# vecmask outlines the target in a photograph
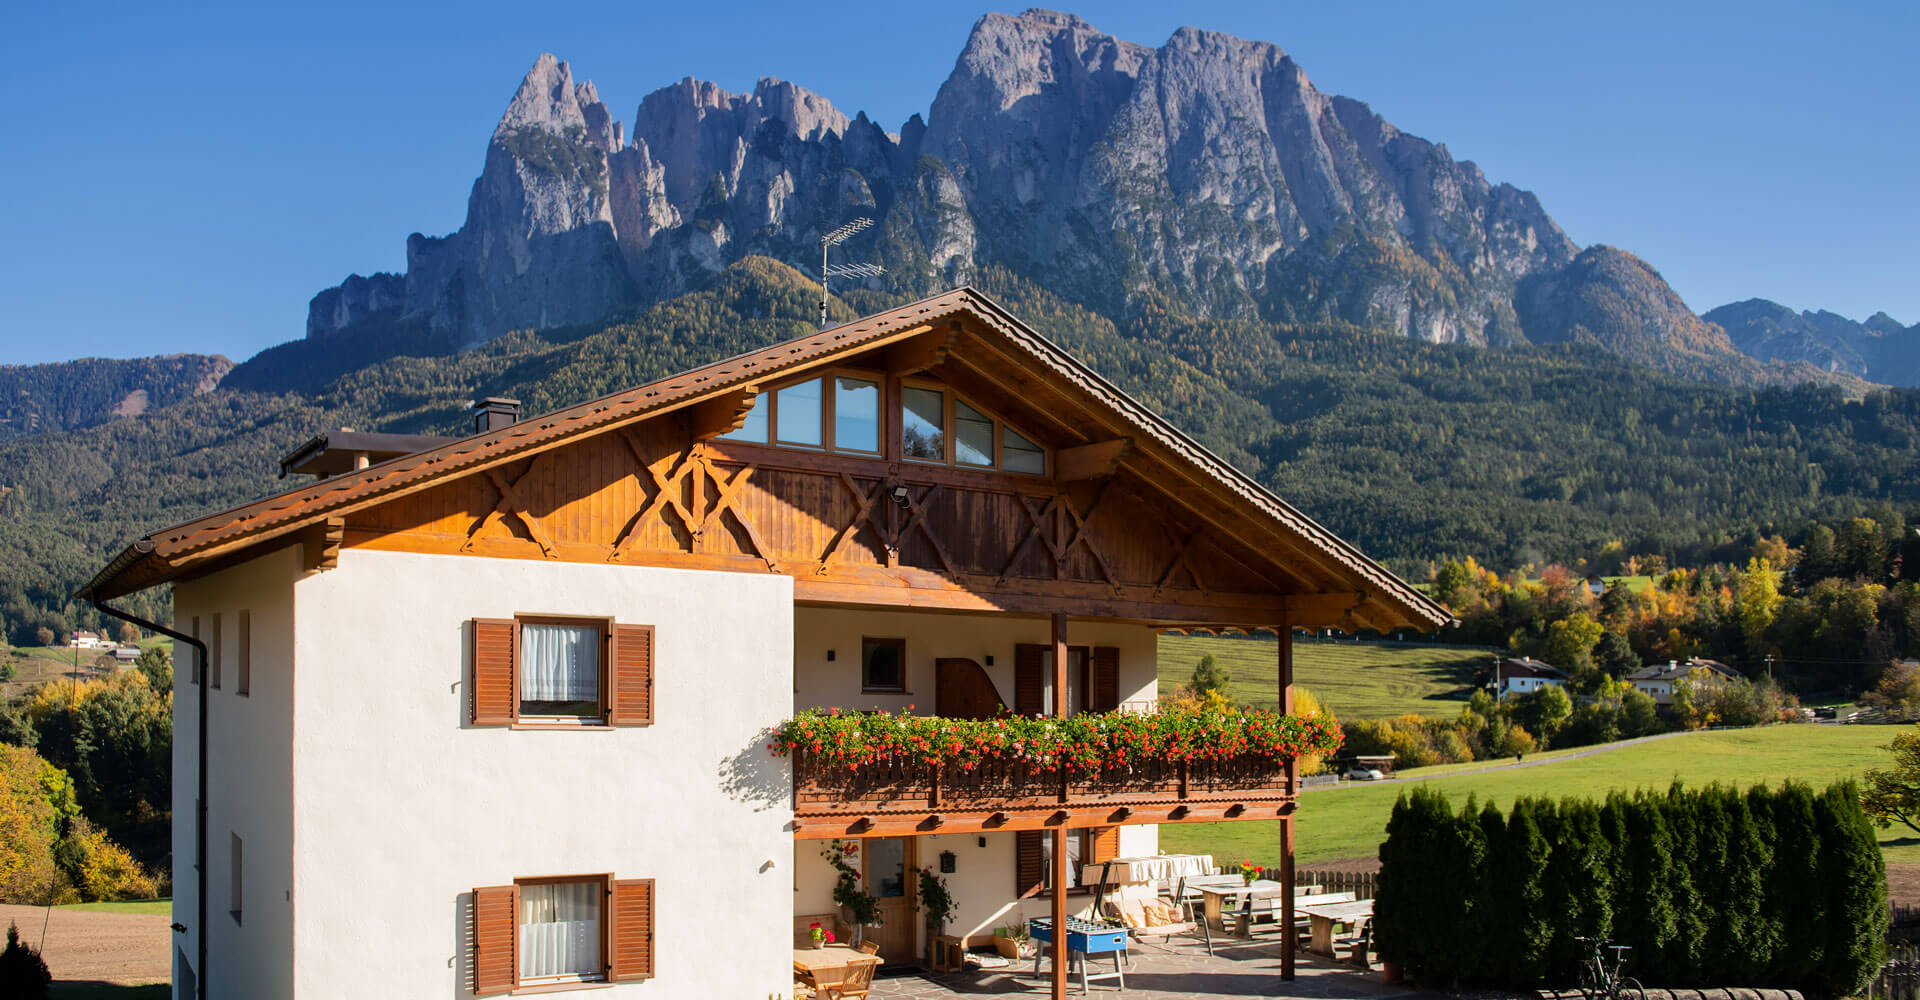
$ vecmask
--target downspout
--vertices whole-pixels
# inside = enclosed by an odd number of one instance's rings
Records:
[[[198,1000],[205,1000],[207,993],[208,913],[207,892],[207,812],[209,727],[208,723],[209,697],[206,644],[200,639],[144,619],[102,603],[91,590],[83,596],[93,608],[109,616],[187,644],[197,652],[195,673],[198,677],[197,791],[195,840],[197,904],[195,979]],[[151,542],[143,540],[136,545],[151,549]]]

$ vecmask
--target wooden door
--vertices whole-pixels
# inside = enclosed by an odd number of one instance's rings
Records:
[[[959,658],[949,659],[936,659],[936,685],[935,714],[943,718],[986,719],[999,715],[1006,707],[994,684],[979,664],[970,659]]]
[[[878,900],[882,924],[867,930],[868,936],[880,946],[879,956],[888,964],[917,964],[918,914],[912,910],[912,897],[917,887],[914,838],[874,838],[863,841],[867,890]]]

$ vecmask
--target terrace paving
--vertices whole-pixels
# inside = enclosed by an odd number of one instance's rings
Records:
[[[1280,947],[1276,942],[1217,947],[1211,957],[1198,942],[1176,939],[1169,950],[1151,945],[1132,949],[1133,967],[1126,970],[1124,995],[1112,979],[1092,983],[1093,996],[1123,996],[1131,1000],[1202,1000],[1221,997],[1293,997],[1338,1000],[1408,1000],[1443,996],[1385,983],[1377,966],[1370,973],[1313,956],[1301,956],[1293,982],[1280,980]],[[1007,969],[911,974],[875,980],[871,1000],[942,1000],[946,998],[988,996],[1046,996],[1049,991],[1044,969],[1041,977],[1031,976],[1032,960],[1024,960]],[[1095,960],[1095,971],[1110,969],[1110,961]],[[1071,995],[1078,995],[1078,976],[1072,979]]]

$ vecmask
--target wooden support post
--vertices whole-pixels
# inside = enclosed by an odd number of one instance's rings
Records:
[[[1281,819],[1281,881],[1285,888],[1282,896],[1281,923],[1283,928],[1281,974],[1282,980],[1294,980],[1297,939],[1295,928],[1295,894],[1294,822],[1297,809],[1287,811]],[[1278,629],[1277,677],[1281,711],[1287,715],[1293,712],[1293,656],[1291,627],[1283,621]],[[1285,766],[1286,784],[1289,796],[1298,796],[1298,760],[1288,760]]]
[[[1051,985],[1051,997],[1055,1000],[1066,1000],[1068,988],[1067,879],[1068,831],[1064,822],[1053,831],[1051,886],[1052,946],[1053,955]],[[1066,635],[1067,615],[1055,614],[1051,617],[1052,631],[1052,664],[1053,708],[1056,717],[1065,718],[1072,712],[1068,696],[1067,641]]]

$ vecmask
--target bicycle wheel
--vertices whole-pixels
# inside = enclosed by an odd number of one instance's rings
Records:
[[[1614,996],[1617,1000],[1645,1000],[1645,989],[1639,981],[1632,977],[1621,977],[1615,985]]]

